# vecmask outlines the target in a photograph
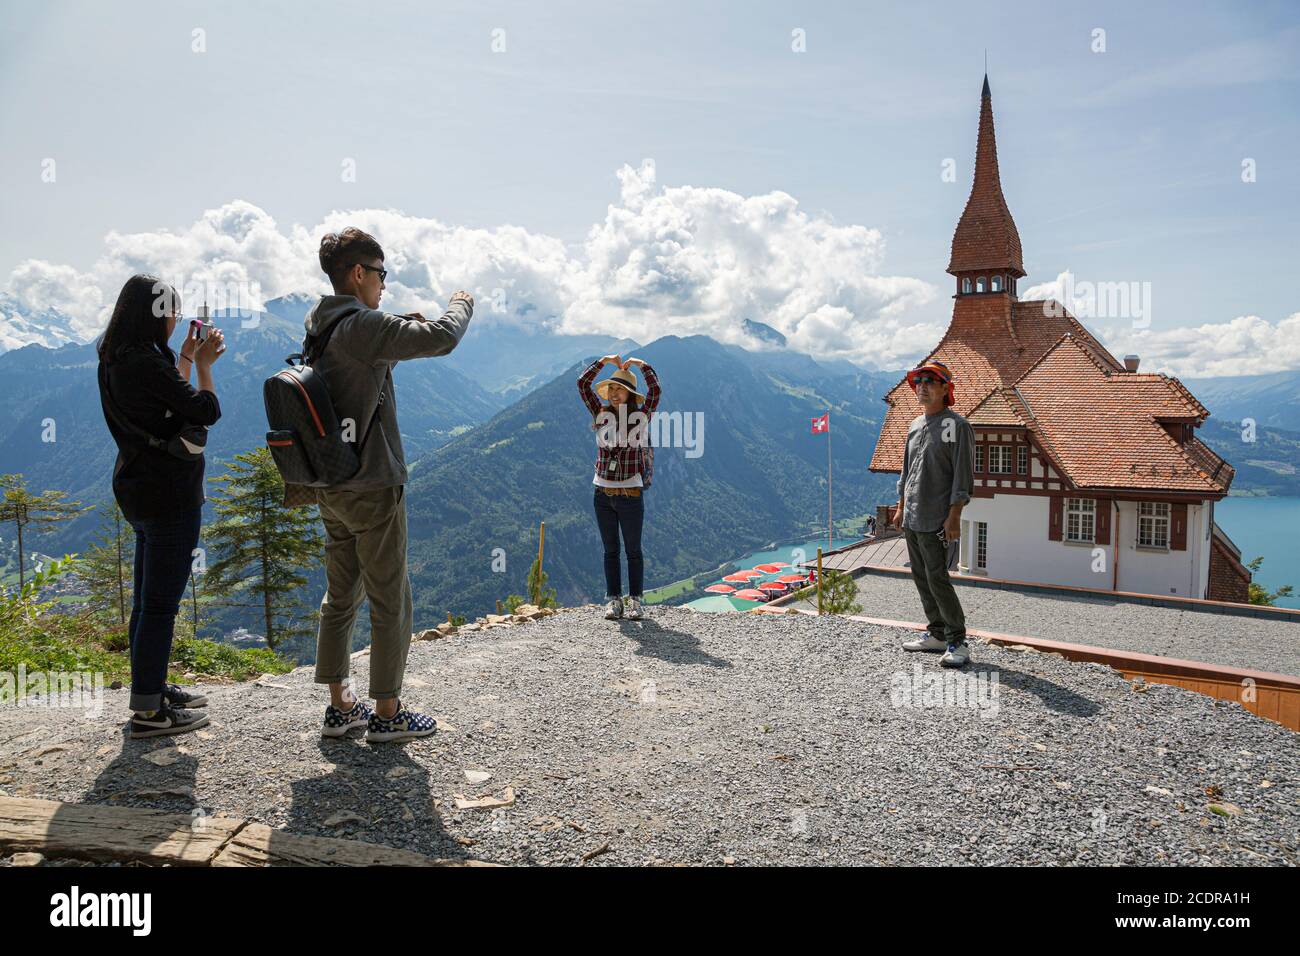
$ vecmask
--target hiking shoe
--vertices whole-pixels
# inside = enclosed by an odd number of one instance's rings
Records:
[[[135,713],[130,722],[130,738],[135,739],[186,733],[205,726],[209,723],[208,715],[173,707],[164,700],[159,710],[151,714]]]
[[[201,694],[188,691],[178,685],[172,684],[165,684],[162,694],[164,701],[172,707],[189,708],[202,708],[208,706],[208,699]]]
[[[323,737],[335,738],[344,736],[351,730],[358,727],[366,728],[373,713],[369,706],[358,699],[350,710],[342,710],[332,705],[327,705],[324,721],[321,733]]]
[[[910,652],[942,652],[951,646],[944,641],[927,632],[924,636],[909,640],[901,645],[904,650]]]
[[[962,667],[969,661],[970,655],[968,644],[964,641],[959,643],[949,643],[944,654],[940,659],[940,665],[944,667],[957,668]]]
[[[372,713],[368,720],[366,739],[369,743],[389,742],[427,736],[434,733],[436,729],[436,721],[432,718],[405,708],[399,702],[397,712],[391,720],[380,717],[378,713]]]
[[[605,620],[615,620],[623,618],[623,604],[621,596],[611,598],[608,602],[605,609],[604,616]]]
[[[625,618],[631,620],[641,620],[643,616],[643,604],[639,597],[631,596],[628,600],[624,614]]]

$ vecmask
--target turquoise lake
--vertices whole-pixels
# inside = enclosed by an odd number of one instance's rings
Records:
[[[1228,497],[1215,505],[1215,521],[1241,550],[1243,563],[1262,555],[1265,559],[1254,580],[1271,591],[1289,583],[1300,591],[1300,552],[1297,548],[1297,535],[1300,531],[1300,497]],[[1300,596],[1294,595],[1276,601],[1277,606],[1300,608]]]

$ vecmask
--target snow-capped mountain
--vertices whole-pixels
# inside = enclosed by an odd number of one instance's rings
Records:
[[[266,312],[279,316],[287,320],[295,326],[300,326],[306,314],[321,298],[318,294],[302,292],[293,292],[286,295],[266,301],[264,308]]]
[[[10,295],[0,293],[0,354],[30,344],[38,344],[51,348],[85,341],[84,337],[75,331],[72,318],[55,309],[33,311],[23,306]]]

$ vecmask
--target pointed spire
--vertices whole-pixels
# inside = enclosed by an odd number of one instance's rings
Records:
[[[951,258],[947,271],[952,274],[981,270],[1002,270],[1019,277],[1024,276],[1021,245],[1017,229],[1002,192],[998,167],[990,88],[986,72],[983,83],[974,178],[971,192],[953,237]]]

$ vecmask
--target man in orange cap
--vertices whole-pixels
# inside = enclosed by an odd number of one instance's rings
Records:
[[[963,667],[969,660],[964,613],[949,575],[949,549],[959,541],[962,509],[970,499],[973,486],[974,431],[965,418],[950,409],[956,399],[953,375],[944,363],[931,359],[910,370],[906,376],[924,412],[910,424],[898,486],[899,499],[894,512],[894,523],[904,529],[912,575],[927,618],[928,634],[903,644],[906,651],[944,652],[940,664],[947,667]]]

